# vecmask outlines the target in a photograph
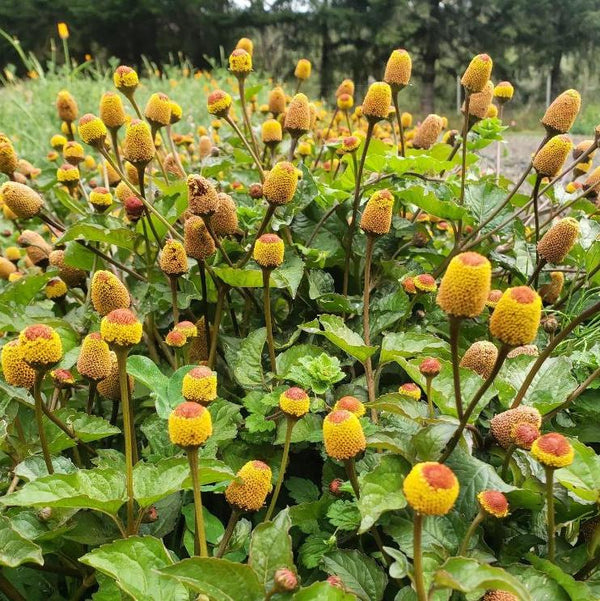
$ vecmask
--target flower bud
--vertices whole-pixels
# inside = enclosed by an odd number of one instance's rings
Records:
[[[323,421],[323,434],[326,453],[335,460],[345,460],[353,458],[366,449],[366,441],[360,421],[354,414],[344,410],[336,410],[328,414]]]
[[[422,375],[427,378],[433,378],[437,376],[441,371],[442,366],[439,360],[431,357],[427,357],[422,360],[419,366],[419,370]]]
[[[386,189],[382,189],[375,192],[368,200],[362,215],[360,223],[360,228],[368,234],[377,235],[381,235],[389,233],[391,225],[394,200],[394,198],[390,191]]]
[[[275,116],[285,113],[286,109],[286,96],[284,91],[279,85],[269,92],[268,99],[268,103],[269,111]]]
[[[532,407],[522,406],[502,412],[493,417],[490,423],[490,430],[492,435],[497,441],[502,448],[507,449],[513,442],[513,434],[515,426],[522,423],[527,423],[539,429],[541,427],[542,419],[538,410]]]
[[[40,195],[28,186],[12,181],[6,181],[0,188],[0,196],[8,208],[20,219],[28,219],[37,215],[40,211],[44,203]]]
[[[104,340],[110,345],[115,347],[128,348],[134,346],[140,342],[142,335],[142,325],[131,310],[124,308],[112,310],[101,320],[101,334]]]
[[[460,362],[460,367],[474,371],[485,380],[490,376],[498,356],[498,349],[492,342],[486,341],[477,341],[470,346],[465,353]]]
[[[278,206],[288,204],[293,198],[297,188],[298,182],[298,177],[296,169],[292,163],[283,161],[275,164],[273,168],[266,174],[263,186],[263,192],[266,199],[271,205]]]
[[[86,278],[86,272],[76,267],[73,267],[65,262],[65,250],[55,250],[49,253],[49,264],[58,268],[58,276],[66,283],[69,288],[81,287],[85,282]]]
[[[298,579],[296,574],[288,568],[283,567],[276,570],[274,576],[274,587],[277,592],[285,593],[286,592],[292,592],[298,588]]]
[[[185,448],[196,448],[202,445],[212,434],[212,421],[210,412],[204,407],[196,403],[186,401],[180,404],[173,410],[169,416],[168,423],[169,436],[172,443]]]
[[[567,133],[571,128],[580,110],[581,104],[581,98],[579,92],[573,89],[569,89],[558,96],[547,109],[541,121],[542,125],[546,128],[547,133],[551,135],[562,134]]]
[[[307,393],[302,389],[298,387],[292,387],[282,393],[279,398],[279,407],[286,416],[294,418],[301,418],[309,411],[310,405],[310,399]]]
[[[531,449],[531,455],[540,463],[547,468],[556,469],[568,466],[573,462],[574,456],[574,450],[570,443],[562,434],[556,433],[549,433],[541,436],[533,442]]]
[[[490,333],[504,344],[514,347],[530,344],[536,337],[541,317],[542,304],[541,299],[537,293],[526,285],[513,288],[508,288],[499,301],[490,319]]]
[[[56,101],[56,107],[59,119],[64,122],[71,123],[77,119],[78,113],[78,107],[76,102],[72,95],[67,90],[63,90],[58,93]]]
[[[392,101],[390,86],[384,82],[376,82],[371,84],[363,101],[362,108],[362,113],[368,120],[375,121],[383,119],[387,119]]]
[[[46,369],[54,365],[60,361],[63,355],[63,349],[61,340],[55,329],[43,324],[36,324],[27,327],[20,332],[19,337],[19,345],[21,349],[23,361],[35,369]]]
[[[364,405],[360,400],[353,396],[345,396],[337,400],[333,408],[333,411],[343,410],[348,411],[354,415],[359,418],[364,416],[366,412],[366,409]]]
[[[474,57],[465,71],[461,79],[461,84],[469,94],[481,92],[490,78],[493,65],[492,59],[486,54],[479,54]]]
[[[403,490],[405,498],[414,511],[426,515],[445,515],[452,509],[459,493],[459,483],[451,469],[444,465],[436,462],[426,462],[416,464],[405,478],[403,484]]]
[[[540,257],[552,264],[558,264],[562,263],[574,245],[579,235],[580,230],[578,222],[574,218],[567,217],[555,223],[544,235],[538,243],[537,248]]]
[[[235,234],[238,229],[237,207],[233,199],[228,194],[222,193],[218,193],[218,203],[216,211],[212,216],[210,223],[216,236],[227,236]]]
[[[510,82],[506,81],[501,81],[495,86],[494,91],[494,96],[499,104],[503,104],[511,100],[514,94],[514,87]]]
[[[410,55],[405,49],[396,49],[391,54],[387,62],[384,77],[384,81],[392,87],[392,89],[400,89],[408,85],[411,76],[412,62]]]
[[[230,483],[225,492],[225,496],[228,503],[238,510],[255,512],[260,510],[264,505],[266,497],[272,489],[271,479],[272,473],[268,465],[260,461],[248,461],[237,473],[235,479]]]
[[[113,197],[109,190],[103,187],[98,186],[92,190],[89,195],[90,202],[94,208],[99,214],[107,210],[111,205],[113,201]]]
[[[9,385],[30,390],[34,385],[36,374],[34,369],[23,360],[23,349],[18,340],[14,340],[5,344],[2,348],[0,358],[4,379]]]
[[[563,289],[565,278],[563,272],[554,271],[550,273],[550,282],[541,286],[539,289],[540,296],[545,304],[552,304],[556,302],[560,296]]]
[[[282,138],[282,128],[280,123],[274,119],[270,119],[263,122],[261,129],[261,138],[263,143],[268,146],[274,146],[281,142]]]
[[[131,301],[128,289],[111,271],[99,270],[95,272],[91,285],[91,300],[94,308],[102,317],[116,309],[124,309],[129,308]]]
[[[550,139],[539,151],[535,156],[533,160],[533,166],[539,176],[552,178],[559,174],[567,158],[573,147],[573,145],[569,137],[565,135],[558,135]]]
[[[509,506],[507,498],[502,492],[493,490],[486,490],[477,494],[477,498],[480,508],[487,516],[499,519],[504,518],[509,514]]]
[[[212,183],[207,179],[200,175],[194,174],[190,174],[187,179],[188,197],[188,205],[189,209],[194,215],[209,216],[213,214],[217,209],[219,203],[218,194]]]
[[[114,92],[105,92],[100,100],[99,113],[100,118],[108,129],[117,130],[125,124],[126,118],[124,107],[120,96]]]
[[[126,216],[129,221],[136,224],[143,215],[145,211],[144,205],[141,199],[134,195],[130,195],[124,200],[123,204],[125,211]]]
[[[309,78],[311,74],[312,66],[310,61],[303,58],[298,60],[295,69],[294,74],[296,78],[301,80],[305,80]]]
[[[208,367],[204,366],[200,366],[192,369],[184,376],[182,383],[182,395],[186,400],[207,405],[217,397],[217,374]]]
[[[171,118],[171,104],[168,96],[163,93],[154,93],[149,98],[145,107],[144,115],[148,121],[155,130],[161,127],[164,127],[170,124]]]
[[[106,126],[100,118],[90,113],[86,113],[79,121],[79,134],[84,143],[97,148],[103,148],[107,134],[107,130]]]
[[[216,249],[214,241],[207,229],[202,218],[197,216],[187,218],[184,224],[184,248],[188,256],[200,261],[204,261],[214,253]]]
[[[292,99],[285,115],[284,123],[284,127],[290,134],[293,138],[297,138],[304,134],[310,129],[311,123],[311,114],[308,99],[306,94],[298,93]]]
[[[443,123],[441,117],[435,114],[429,114],[418,128],[413,139],[413,147],[419,149],[430,149],[436,142],[443,129]]]
[[[139,85],[139,81],[137,73],[131,68],[122,64],[115,71],[113,78],[114,85],[117,89],[127,96],[132,94]]]
[[[110,376],[112,366],[110,350],[107,343],[102,338],[99,332],[94,332],[86,336],[82,343],[79,356],[77,362],[77,369],[80,374],[93,382],[98,382]]]
[[[264,234],[257,239],[253,251],[253,257],[258,265],[265,269],[273,269],[278,267],[283,263],[285,250],[283,240],[275,234]]]
[[[236,48],[231,54],[229,58],[229,68],[232,74],[241,78],[245,78],[252,70],[252,56],[247,51],[242,48]]]
[[[231,96],[223,90],[218,89],[213,91],[208,97],[207,102],[209,114],[213,115],[219,118],[223,118],[228,115],[232,102]]]
[[[123,144],[123,157],[137,168],[146,166],[155,157],[155,146],[152,137],[149,125],[145,122],[138,119],[133,119],[125,131],[125,138]]]

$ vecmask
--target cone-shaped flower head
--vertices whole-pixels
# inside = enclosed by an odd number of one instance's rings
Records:
[[[366,441],[362,426],[357,416],[350,412],[345,410],[335,410],[328,414],[323,421],[323,434],[326,453],[335,460],[347,460],[355,457],[360,453],[364,451],[366,447]]]
[[[441,116],[434,114],[429,114],[417,129],[412,142],[413,147],[419,149],[429,149],[436,143],[443,129],[443,122]]]
[[[204,407],[196,403],[186,401],[178,405],[171,413],[168,420],[168,426],[169,436],[172,443],[184,448],[196,448],[205,443],[208,438],[212,435],[212,421],[210,412]]]
[[[99,109],[99,115],[105,126],[109,129],[117,130],[125,124],[126,118],[125,112],[121,96],[114,92],[105,92],[101,98]]]
[[[354,97],[355,87],[354,82],[350,79],[344,79],[338,87],[336,91],[336,98],[343,94],[347,94]]]
[[[451,469],[444,465],[436,462],[426,462],[416,464],[405,478],[403,485],[403,492],[408,503],[416,512],[426,515],[445,515],[452,509],[459,493],[459,483]]]
[[[91,286],[91,299],[95,310],[103,317],[115,309],[122,309],[129,308],[131,301],[129,292],[126,286],[112,273],[106,270],[100,270],[94,273]]]
[[[338,95],[336,103],[339,110],[346,111],[351,110],[354,104],[354,101],[353,97],[347,94],[343,94],[339,96]]]
[[[357,136],[351,135],[353,136],[348,136],[343,138],[342,142],[341,149],[343,153],[348,153],[355,152],[359,148],[361,143],[361,139]]]
[[[220,89],[217,89],[210,93],[207,100],[208,113],[219,118],[223,118],[228,115],[232,102],[231,96],[226,92]]]
[[[340,410],[344,410],[354,414],[359,418],[365,415],[366,409],[364,405],[360,400],[353,396],[348,395],[341,398],[336,402],[333,408],[334,411]]]
[[[46,298],[54,301],[58,301],[64,299],[68,291],[68,287],[64,281],[58,277],[48,280],[45,286],[45,290]]]
[[[244,50],[250,54],[252,57],[253,53],[253,49],[254,49],[252,40],[246,37],[241,37],[238,41],[236,45],[236,49],[240,48]]]
[[[219,202],[218,198],[218,194],[212,183],[206,178],[200,175],[194,174],[190,174],[187,179],[188,197],[188,206],[190,211],[195,215],[206,216],[210,216],[216,211]]]
[[[298,387],[291,387],[282,393],[279,398],[279,408],[288,416],[294,418],[300,418],[309,412],[310,404],[310,399],[307,393],[302,389]]]
[[[498,518],[505,518],[509,512],[509,504],[507,498],[502,492],[494,490],[486,490],[478,493],[477,498],[480,507],[488,516]]]
[[[400,89],[408,85],[411,76],[412,66],[412,61],[408,52],[404,49],[395,49],[391,54],[387,62],[383,79],[387,83],[394,89]]]
[[[104,397],[113,401],[121,401],[120,382],[118,365],[118,361],[115,353],[111,351],[110,355],[111,361],[111,370],[109,376],[98,383],[97,387],[98,393]],[[133,376],[128,376],[128,382],[129,390],[133,390],[135,382]]]
[[[545,304],[552,304],[556,302],[560,296],[562,292],[565,280],[564,273],[562,272],[555,271],[550,273],[550,282],[541,286],[539,289],[540,296]]]
[[[505,344],[513,347],[530,344],[536,337],[540,322],[542,306],[541,298],[534,290],[527,286],[520,286],[513,288],[508,288],[499,301],[490,319],[490,330],[491,334]]]
[[[419,365],[419,370],[422,375],[427,378],[432,378],[437,376],[441,371],[442,367],[440,362],[437,358],[429,357],[424,358]]]
[[[544,235],[538,243],[538,254],[549,263],[554,264],[559,264],[563,262],[575,243],[579,235],[580,230],[578,222],[574,218],[567,217],[555,223]]]
[[[165,341],[168,346],[174,348],[180,348],[184,347],[187,342],[187,338],[181,330],[173,329],[165,336]]]
[[[113,75],[113,83],[117,89],[126,95],[132,94],[139,85],[139,79],[135,70],[130,67],[121,64],[115,71]]]
[[[217,374],[208,367],[204,366],[198,366],[189,371],[184,377],[182,383],[182,395],[186,400],[198,403],[207,404],[214,400],[217,396]]]
[[[166,275],[174,277],[179,277],[188,271],[188,262],[186,253],[183,244],[173,239],[166,240],[166,242],[160,254],[159,263],[160,268]]]
[[[309,103],[307,96],[302,93],[297,93],[292,99],[285,114],[284,124],[284,128],[289,132],[291,136],[296,138],[306,133],[311,128],[311,115]]]
[[[526,450],[530,450],[533,444],[540,436],[540,430],[536,425],[526,422],[521,422],[514,425],[511,430],[510,437],[512,443],[518,448]]]
[[[179,122],[183,116],[183,110],[181,106],[177,103],[172,100],[169,101],[170,111],[170,124],[174,124]]]
[[[257,238],[253,251],[253,258],[263,269],[273,269],[278,267],[283,263],[285,250],[283,240],[274,233],[263,234],[258,240]]]
[[[229,69],[231,73],[238,77],[246,77],[252,70],[252,55],[242,48],[238,48],[233,51],[229,57]]]
[[[0,188],[0,196],[3,200],[6,206],[20,219],[28,219],[37,215],[40,211],[44,203],[40,195],[27,185],[12,181],[6,181]]]
[[[490,56],[486,54],[479,54],[474,57],[465,71],[461,79],[461,83],[467,92],[471,94],[481,92],[490,78],[493,66],[493,62]]]
[[[565,135],[558,135],[550,139],[540,150],[535,156],[533,163],[533,167],[540,176],[552,178],[556,176],[561,171],[566,160],[573,147],[573,145],[569,137]]]
[[[292,201],[298,185],[298,175],[296,169],[291,162],[282,161],[275,164],[271,170],[267,172],[263,186],[263,193],[266,199],[270,204],[278,206],[287,204]]]
[[[101,213],[108,209],[112,205],[113,201],[112,195],[108,189],[100,186],[99,186],[90,191],[89,198],[90,198],[90,202],[96,211]]]
[[[69,141],[64,145],[63,150],[63,157],[65,161],[71,164],[76,166],[85,160],[85,153],[83,147],[77,142],[73,141]]]
[[[58,93],[56,101],[56,106],[59,119],[64,122],[71,123],[77,119],[78,115],[78,108],[77,103],[72,95],[67,90],[63,90]]]
[[[276,116],[285,113],[286,109],[286,96],[284,91],[279,85],[269,92],[268,99],[268,103],[269,111]]]
[[[50,252],[49,261],[50,265],[57,267],[59,271],[59,277],[66,283],[68,287],[72,288],[80,286],[85,283],[86,277],[86,272],[76,267],[71,266],[65,262],[65,251],[61,249]]]
[[[465,353],[460,362],[460,367],[473,370],[485,380],[489,377],[495,364],[498,354],[498,349],[492,342],[486,341],[477,341],[470,346]]]
[[[174,329],[180,331],[188,338],[194,337],[198,335],[198,329],[197,325],[189,321],[181,321],[175,325]]]
[[[573,462],[574,456],[574,450],[570,443],[562,434],[556,433],[549,433],[541,436],[532,444],[531,453],[534,458],[545,467],[556,469],[568,466]]]
[[[94,332],[86,336],[82,343],[79,356],[77,362],[77,370],[81,375],[94,382],[98,382],[110,376],[112,366],[110,350],[107,343],[102,338],[99,332]]]
[[[57,135],[52,136],[50,140],[50,145],[51,145],[53,149],[60,151],[62,151],[62,150],[64,146],[67,142],[67,138],[64,136],[60,134],[55,134]]]
[[[19,344],[21,348],[23,360],[29,365],[36,369],[46,369],[58,363],[62,357],[63,353],[63,349],[61,340],[57,332],[52,328],[43,324],[36,324],[27,327],[19,333]]]
[[[142,336],[142,324],[131,310],[124,308],[113,310],[101,320],[101,334],[103,338],[109,345],[114,347],[129,348],[139,343]]]
[[[274,119],[269,119],[264,121],[261,127],[261,139],[264,144],[273,146],[281,142],[282,138],[282,128],[280,122]]]
[[[573,89],[569,89],[558,96],[547,109],[541,121],[547,132],[552,135],[567,133],[571,128],[581,108],[581,98],[580,93]]]
[[[69,163],[65,163],[58,168],[56,172],[56,177],[58,182],[61,183],[70,188],[72,187],[76,187],[79,181],[80,177],[80,173],[77,167]]]
[[[18,158],[11,141],[0,139],[0,172],[10,176],[14,173],[18,166]]]
[[[515,348],[510,351],[507,356],[510,359],[523,355],[530,356],[535,356],[535,357],[539,356],[539,350],[537,346],[532,344],[525,344],[527,345],[522,345]]]
[[[502,448],[508,448],[514,441],[514,437],[515,428],[518,424],[525,423],[529,424],[538,429],[541,427],[542,420],[541,415],[537,409],[520,405],[519,407],[502,412],[493,417],[490,423],[490,430],[493,436],[498,442]]]
[[[470,121],[477,120],[481,120],[493,115],[488,114],[492,105],[494,87],[492,82],[488,81],[482,90],[471,95],[469,106],[469,115]],[[462,111],[464,116],[465,109],[466,107],[463,105]]]
[[[34,384],[36,374],[34,369],[23,360],[23,349],[18,340],[14,340],[5,344],[2,348],[0,357],[2,369],[5,381],[12,386],[23,388],[28,390],[32,388]]]
[[[255,460],[247,462],[237,473],[236,477],[229,485],[225,492],[225,496],[228,503],[238,510],[254,512],[260,510],[263,506],[267,496],[272,489],[272,473],[270,467],[266,464],[260,461]]]
[[[306,59],[302,58],[297,62],[294,73],[295,77],[301,80],[305,80],[309,78],[311,74],[312,68],[311,62]]]
[[[452,259],[440,283],[437,298],[437,302],[444,312],[455,317],[476,317],[484,310],[491,286],[491,264],[486,258],[476,252],[466,252],[458,255]]]
[[[420,292],[431,293],[437,291],[437,284],[433,276],[425,273],[426,274],[419,274],[413,278],[414,285],[416,290]]]
[[[155,93],[151,95],[146,104],[144,114],[149,123],[156,129],[169,125],[171,118],[171,106],[169,98],[165,93]]]
[[[79,134],[84,143],[97,148],[103,148],[107,133],[107,128],[103,121],[98,117],[88,112],[87,114],[83,115],[79,121]]]
[[[390,86],[384,82],[376,82],[371,84],[363,101],[362,108],[362,113],[368,120],[375,121],[387,119],[392,101],[391,90]]]
[[[202,218],[198,216],[191,216],[184,222],[184,248],[188,256],[201,261],[205,260],[213,254],[216,250],[214,240],[208,231]]]
[[[143,167],[149,163],[155,156],[155,146],[152,137],[150,127],[146,122],[135,118],[127,127],[125,131],[125,138],[123,144],[123,155],[126,160],[136,167]]]
[[[412,382],[408,382],[401,385],[398,389],[399,394],[404,397],[418,402],[421,398],[421,389],[416,384]]]
[[[494,96],[498,102],[498,103],[503,104],[509,101],[513,98],[514,92],[514,87],[510,82],[506,81],[501,81],[495,86],[494,91]]]
[[[211,219],[211,225],[215,234],[219,236],[227,236],[235,234],[238,230],[238,224],[237,207],[234,201],[230,195],[222,192],[218,194],[218,203],[217,208]]]
[[[389,233],[391,225],[394,201],[394,197],[388,189],[383,189],[375,192],[369,199],[366,205],[361,218],[360,225],[361,229],[369,234],[376,235],[381,235]]]
[[[137,223],[144,213],[144,205],[140,198],[132,194],[127,197],[123,202],[123,205],[127,219],[133,223]]]

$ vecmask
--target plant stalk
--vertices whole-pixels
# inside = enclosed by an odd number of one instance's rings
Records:
[[[270,520],[273,514],[283,482],[288,462],[292,432],[297,420],[293,417],[287,415],[286,433],[283,451],[278,478],[271,500],[269,507],[264,520],[265,522]]]
[[[190,447],[186,449],[192,481],[194,499],[195,521],[195,552],[197,555],[199,550],[200,557],[208,557],[208,551],[206,539],[201,493],[199,477],[198,456],[198,447]]]

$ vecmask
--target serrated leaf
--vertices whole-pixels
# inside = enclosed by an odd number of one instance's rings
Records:
[[[600,457],[596,454],[592,448],[588,447],[575,439],[570,440],[574,450],[574,458],[572,464],[557,471],[555,476],[558,482],[566,488],[582,499],[589,502],[597,502],[600,498]]]
[[[346,500],[337,500],[330,505],[327,511],[327,517],[329,521],[336,529],[344,531],[352,531],[357,529],[360,523],[361,516],[356,504],[354,501]]]
[[[335,587],[326,582],[316,582],[308,587],[304,588],[294,594],[292,601],[352,601],[356,599],[355,595],[348,593],[337,587]]]
[[[44,563],[41,547],[24,537],[12,528],[10,520],[4,516],[0,516],[0,565],[7,566],[13,568],[25,563],[34,563],[40,565]]]
[[[550,577],[562,587],[567,593],[572,601],[589,601],[592,597],[591,593],[587,585],[583,582],[576,581],[572,576],[566,573],[558,566],[548,560],[537,557],[532,553],[528,553],[526,557],[536,569]]]
[[[389,333],[384,336],[380,356],[380,360],[381,364],[393,361],[400,357],[406,358],[413,357],[417,355],[428,354],[437,357],[449,357],[449,346],[447,342],[430,334],[413,332],[401,332],[399,333]]]
[[[161,418],[167,419],[170,413],[170,407],[168,399],[167,390],[169,379],[163,374],[155,363],[149,357],[138,355],[133,355],[128,357],[127,362],[127,373],[138,380],[148,388],[155,401],[156,411]]]
[[[317,500],[319,496],[319,488],[309,479],[292,476],[285,479],[285,486],[291,498],[297,503],[313,502]]]
[[[130,229],[121,227],[110,227],[96,223],[87,223],[79,222],[74,225],[69,227],[57,242],[57,244],[63,244],[67,242],[77,240],[99,242],[117,246],[131,251],[134,249],[136,236]]]
[[[242,387],[247,388],[253,388],[261,386],[263,382],[262,353],[266,340],[266,328],[260,328],[253,331],[241,342],[240,347],[236,354],[235,361],[231,366],[233,370],[235,378]]]

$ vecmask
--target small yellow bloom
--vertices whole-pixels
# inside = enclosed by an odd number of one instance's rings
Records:
[[[362,215],[360,223],[360,228],[368,234],[381,235],[389,233],[391,225],[394,198],[390,191],[386,189],[382,189],[375,192],[368,200]]]
[[[63,354],[63,349],[61,339],[54,329],[46,325],[41,324],[38,324],[27,327],[19,333],[19,344],[22,350],[22,358],[27,364],[36,369],[41,368],[47,368],[59,362]]]
[[[403,492],[408,503],[416,512],[426,515],[445,515],[452,509],[459,493],[459,483],[454,473],[445,465],[435,462],[426,462],[416,464],[405,478],[403,485]]]
[[[498,302],[490,319],[490,330],[491,334],[505,344],[514,347],[530,344],[536,337],[540,322],[542,306],[541,298],[534,290],[527,286],[520,286],[513,288],[508,288]]]
[[[142,324],[130,310],[125,308],[113,310],[101,320],[101,334],[104,340],[111,346],[127,348],[135,345],[140,342],[142,335]]]
[[[310,400],[308,394],[302,389],[298,387],[291,387],[282,393],[279,398],[279,408],[288,416],[295,418],[301,418],[309,411],[310,405]]]
[[[556,433],[549,433],[541,436],[533,442],[531,449],[532,456],[540,463],[548,468],[556,469],[568,466],[573,462],[574,456],[574,450],[570,443],[562,434]]]
[[[465,71],[461,79],[461,83],[468,93],[474,93],[481,92],[487,83],[490,77],[493,65],[492,59],[486,54],[479,54],[474,57]]]
[[[171,413],[169,417],[168,424],[169,436],[172,443],[185,448],[196,448],[202,445],[212,434],[212,421],[210,412],[201,405],[191,402],[183,402],[176,407]]]
[[[299,59],[296,65],[294,74],[296,78],[301,80],[305,80],[309,78],[311,74],[312,66],[310,61],[306,59],[302,58],[303,59]]]
[[[67,24],[64,22],[59,22],[57,25],[57,29],[59,37],[63,40],[65,40],[69,38],[69,30]]]
[[[350,412],[345,410],[336,410],[328,414],[323,421],[323,434],[326,453],[335,460],[347,460],[355,457],[366,449],[366,441],[361,424],[357,416]]]
[[[556,222],[544,235],[538,243],[538,252],[541,257],[549,263],[556,264],[562,263],[574,245],[579,236],[580,230],[578,222],[574,218],[567,217]]]
[[[288,162],[283,161],[275,164],[273,168],[266,174],[265,180],[263,186],[263,192],[265,197],[270,204],[278,206],[287,204],[292,201],[298,185],[298,178],[294,165]]]
[[[217,396],[217,374],[209,368],[205,366],[200,366],[192,369],[184,376],[182,384],[182,396],[188,401],[199,403],[206,404],[214,400]]]
[[[477,499],[482,510],[488,515],[499,519],[507,516],[509,512],[509,506],[507,498],[502,492],[493,490],[485,490],[477,494]]]
[[[256,242],[253,251],[253,258],[262,268],[269,269],[273,269],[280,266],[283,262],[284,256],[284,244],[282,239],[275,234],[263,234]]]
[[[260,461],[248,461],[237,473],[235,479],[230,483],[225,492],[225,496],[229,504],[241,511],[249,511],[253,512],[258,511],[263,507],[266,497],[272,489],[272,472],[268,465]]]

